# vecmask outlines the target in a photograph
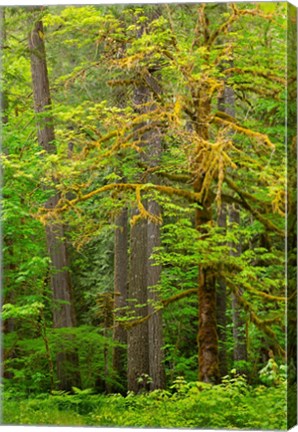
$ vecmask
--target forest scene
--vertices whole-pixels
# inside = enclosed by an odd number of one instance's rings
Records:
[[[41,425],[285,430],[296,423],[296,21],[296,9],[285,2],[181,3],[176,4],[1,7],[1,80],[3,281],[2,304],[2,424]]]

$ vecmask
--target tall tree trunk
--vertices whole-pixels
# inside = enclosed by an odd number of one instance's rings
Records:
[[[41,20],[37,20],[34,9],[31,13],[32,29],[29,35],[29,44],[34,103],[34,108],[37,115],[46,114],[38,119],[38,143],[49,153],[56,153],[54,142],[55,138],[53,123],[51,115],[51,102],[45,49],[43,24]],[[52,263],[51,282],[51,286],[54,303],[53,318],[53,322],[54,328],[74,327],[76,322],[75,319],[75,313],[72,298],[72,293],[70,275],[67,269],[68,264],[66,247],[64,239],[64,229],[62,224],[58,223],[49,223],[46,228],[46,237],[48,252]],[[56,361],[57,369],[57,376],[59,383],[59,388],[65,390],[71,390],[72,386],[80,386],[80,382],[78,370],[78,358],[76,352],[72,350],[65,349],[60,351],[57,355]],[[51,209],[57,205],[60,196],[56,193],[46,202],[46,208]],[[38,8],[36,13],[40,14],[40,9]]]
[[[130,240],[131,249],[130,262],[129,297],[130,305],[140,319],[148,314],[147,297],[147,220],[141,219],[131,227]],[[149,363],[149,351],[148,328],[148,322],[146,321],[135,326],[128,330],[128,390],[137,393],[142,390],[148,389]],[[134,211],[134,215],[138,215],[138,211]]]
[[[227,301],[226,284],[222,277],[218,279],[217,300],[217,320],[218,326],[219,348],[219,359],[220,377],[227,375],[228,371],[227,356],[225,342],[226,344],[226,331],[227,319],[226,317]],[[218,101],[218,110],[224,112],[234,118],[235,116],[235,103],[234,92],[232,88],[225,85],[224,91]],[[226,228],[227,211],[227,207],[223,202],[218,217],[218,225],[223,228]],[[223,4],[219,6],[223,14],[227,11],[227,4]],[[232,67],[234,62],[230,61],[228,67]]]
[[[129,331],[128,336],[128,389],[135,391],[148,388],[146,375],[150,376],[150,389],[164,388],[165,384],[165,376],[163,364],[163,354],[162,347],[163,343],[162,322],[162,312],[157,312],[152,315],[147,322],[137,326],[141,329],[134,328]],[[152,303],[158,301],[158,294],[153,288],[159,281],[160,277],[161,267],[154,265],[153,259],[150,259],[155,247],[160,246],[160,230],[159,225],[152,221],[140,220],[131,230],[131,271],[129,294],[129,298],[142,298],[144,303],[149,300],[152,305],[142,308],[141,316],[152,313],[154,309]],[[150,165],[155,164],[159,159],[161,152],[161,142],[158,130],[153,129],[143,135],[143,147],[144,151],[141,155],[141,161]],[[147,110],[153,109],[154,103],[148,87],[144,84],[140,84],[135,91],[135,103],[141,113]],[[145,273],[138,277],[133,273],[141,269],[134,262],[136,253],[141,258],[145,260],[145,265],[142,269]],[[147,210],[151,213],[158,216],[160,215],[160,210],[159,205],[152,200],[147,203]],[[136,357],[131,357],[134,345],[140,346],[142,343],[142,360],[136,365]],[[132,294],[136,288],[136,279],[143,282],[142,294],[137,297]],[[155,181],[151,175],[146,181]],[[152,100],[151,106],[143,106]],[[140,383],[135,383],[138,375]],[[140,248],[139,252],[134,248]],[[143,375],[143,381],[139,378]]]
[[[148,314],[147,273],[147,220],[143,219],[139,219],[131,226],[130,237],[130,264],[129,287],[129,305],[140,319]],[[127,378],[128,382],[128,390],[138,392],[148,388],[149,364],[148,321],[137,325],[128,330],[127,338],[128,342],[128,374]],[[142,113],[144,109],[144,104],[148,102],[149,96],[148,88],[140,83],[135,89],[134,94],[134,101],[137,111]],[[142,161],[146,160],[146,154],[144,150],[140,157]],[[139,212],[136,208],[132,213],[133,217],[138,215]],[[143,202],[145,208],[147,204]]]
[[[123,347],[117,346],[113,349],[113,369],[117,374],[117,384],[114,385],[115,391],[126,391],[127,387],[127,376],[126,372],[127,360],[127,330],[117,322],[117,318],[121,318],[126,315],[123,308],[127,306],[129,269],[128,238],[128,211],[127,207],[123,207],[115,219],[114,246],[114,310],[113,314],[114,318],[114,323],[113,340],[117,343],[123,345]],[[116,105],[120,108],[124,108],[127,97],[127,88],[120,86],[113,89],[113,97]],[[121,182],[125,182],[125,178],[122,178]],[[118,174],[122,175],[122,171]],[[118,155],[121,159],[121,154]]]
[[[114,305],[115,313],[113,340],[117,343],[126,345],[127,341],[127,332],[121,325],[117,325],[117,317],[123,316],[124,312],[121,308],[124,308],[127,304],[128,276],[128,212],[127,208],[123,208],[120,213],[116,218],[115,222],[116,226],[115,232],[114,257]],[[120,382],[120,389],[126,380],[125,371],[127,351],[126,348],[120,347],[115,347],[113,351],[113,369],[117,372]]]
[[[150,390],[161,389],[165,387],[165,373],[163,363],[164,358],[163,351],[163,340],[162,311],[157,311],[148,319],[149,343],[149,365],[150,377],[152,381],[150,384]],[[160,280],[161,270],[161,266],[154,263],[154,259],[150,257],[154,251],[154,248],[160,246],[160,229],[159,225],[151,221],[148,221],[147,230],[148,239],[147,240],[148,266],[148,277],[147,281],[148,285],[148,302],[149,300],[148,310],[149,314],[155,311],[153,304],[159,300],[159,294],[154,288]],[[160,207],[158,203],[154,201],[150,201],[148,204],[148,211],[152,214],[158,216],[160,215]]]
[[[218,334],[217,333],[216,310],[216,279],[214,275],[214,269],[210,266],[206,264],[199,266],[198,297],[199,304],[198,317],[199,326],[198,333],[198,342],[199,380],[206,382],[217,382],[219,378]],[[211,102],[209,98],[209,83],[205,82],[201,87],[193,100],[196,105],[196,114],[197,120],[194,126],[197,134],[200,139],[207,141],[209,140],[209,133],[208,129],[211,110]],[[201,204],[201,208],[196,209],[195,222],[195,227],[202,236],[208,235],[202,225],[212,222],[212,202],[208,192],[202,197]],[[204,173],[201,168],[200,173],[196,173],[196,166],[194,166],[194,170],[196,177],[194,184],[194,191],[201,194],[204,178]]]
[[[226,314],[227,306],[227,299],[226,284],[223,278],[219,276],[218,283],[216,294],[216,309],[217,329],[219,344],[219,368],[221,377],[226,376],[228,372],[227,355],[226,344],[227,336],[226,332],[227,320]],[[218,225],[225,229],[226,227],[227,209],[225,204],[222,204],[220,210],[218,217]]]
[[[206,265],[201,265],[199,269],[199,284],[198,288],[199,314],[198,318],[199,320],[198,341],[199,353],[199,380],[205,382],[217,382],[219,378],[218,333],[217,332],[216,311],[216,279],[214,275],[214,270],[210,267]],[[212,220],[211,206],[205,202],[204,208],[202,210],[196,209],[196,226],[200,233],[204,232],[200,226]]]
[[[150,389],[152,390],[165,388],[165,373],[163,361],[164,360],[163,343],[163,335],[162,312],[161,310],[157,312],[154,309],[154,304],[158,302],[159,298],[159,294],[155,287],[159,283],[161,275],[161,265],[157,265],[152,257],[155,248],[160,246],[160,225],[152,220],[147,220],[147,245],[148,263],[147,274],[148,296],[148,312],[153,315],[148,319],[149,343],[149,353],[150,375],[151,380]],[[146,139],[148,143],[146,151],[148,155],[148,166],[153,167],[159,164],[162,152],[161,134],[159,128],[155,127],[147,133]],[[161,216],[161,210],[159,204],[153,200],[148,201],[148,212],[158,218]],[[149,74],[147,79],[158,94],[162,94],[162,90],[154,77]],[[147,179],[150,183],[156,183],[158,179],[154,174],[150,174]],[[149,109],[155,109],[154,100]],[[158,8],[157,15],[161,14]]]
[[[233,334],[234,343],[233,356],[234,361],[247,361],[247,348],[245,327],[245,323],[241,315],[241,311],[242,309],[234,293],[232,293]],[[240,225],[240,215],[239,211],[235,206],[231,206],[230,211],[230,222]],[[231,250],[231,255],[238,256],[241,254],[240,245],[233,248],[238,250]],[[238,372],[245,373],[247,368],[240,366],[236,368]]]
[[[245,323],[241,317],[241,307],[234,293],[232,293],[233,324],[233,330],[234,346],[233,357],[234,361],[247,361],[247,347],[246,340]],[[223,95],[221,103],[221,110],[230,116],[234,118],[235,116],[235,98],[233,88],[226,86]],[[230,222],[240,225],[240,213],[238,209],[234,206],[230,206],[229,213],[230,218]],[[240,255],[241,251],[239,245],[236,246],[237,252],[231,251],[231,255]],[[246,372],[245,367],[241,367],[238,372]],[[231,60],[229,63],[229,67],[233,68],[233,63]]]
[[[150,389],[164,388],[165,383],[165,375],[163,365],[163,354],[162,347],[163,343],[162,322],[162,315],[160,311],[152,315],[148,321],[135,327],[128,332],[128,389],[135,391],[148,388],[150,383]],[[155,247],[160,245],[160,234],[159,225],[151,221],[141,220],[131,228],[131,256],[129,297],[147,304],[139,310],[140,317],[153,312],[152,304],[148,306],[148,300],[154,302],[158,300],[158,293],[149,287],[155,287],[159,280],[161,270],[160,266],[155,266],[151,256]],[[140,76],[134,94],[134,103],[138,112],[143,113],[154,109],[154,98],[151,94],[151,89],[160,94],[161,89],[157,81],[149,72],[145,78]],[[159,132],[152,126],[152,130],[142,135],[143,151],[140,156],[141,161],[149,166],[157,162],[161,153],[161,144]],[[155,215],[160,215],[159,205],[154,201],[143,203],[149,212]],[[160,17],[160,7],[150,12],[149,21]],[[145,26],[141,26],[138,32],[138,37],[142,36]],[[137,349],[141,350],[138,361],[135,354]],[[152,176],[146,180],[153,181]],[[137,258],[140,262],[136,263]]]

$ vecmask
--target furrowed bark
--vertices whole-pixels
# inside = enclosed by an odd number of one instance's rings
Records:
[[[115,219],[114,244],[114,323],[113,340],[123,346],[116,346],[113,350],[113,369],[117,375],[117,383],[114,384],[115,391],[119,391],[126,392],[127,388],[127,374],[126,370],[127,360],[127,330],[117,322],[117,318],[122,318],[125,314],[124,309],[127,305],[129,277],[129,255],[128,251],[129,245],[128,216],[128,208],[124,205]],[[127,91],[124,86],[119,85],[112,90],[116,105],[121,108],[125,108],[125,101],[127,97]],[[120,180],[125,183],[125,177]],[[117,157],[121,158],[121,154]]]
[[[147,252],[147,219],[140,218],[132,224],[130,235],[130,266],[129,287],[128,304],[133,312],[140,318],[142,318],[148,315],[147,270],[147,261],[148,257]],[[127,336],[128,344],[128,374],[127,378],[128,382],[128,390],[133,391],[136,393],[149,388],[148,378],[150,370],[149,363],[149,343],[148,322],[146,321],[130,329]],[[137,110],[141,112],[144,110],[144,104],[148,102],[150,96],[147,87],[141,84],[135,88],[134,95],[134,102]],[[134,209],[132,215],[133,217],[139,215],[139,209]],[[144,151],[140,156],[143,162],[146,156]],[[145,148],[145,142],[141,147]],[[143,202],[145,209],[147,204]]]
[[[147,312],[144,316],[149,315],[148,324],[145,320],[141,325],[148,338],[146,342],[143,337],[142,345],[144,344],[143,350],[147,349],[148,372],[143,372],[139,369],[139,385],[132,383],[129,377],[128,388],[132,386],[138,391],[148,387],[144,373],[148,375],[148,384],[150,381],[150,389],[164,388],[165,384],[165,376],[163,364],[163,354],[162,347],[163,343],[162,324],[162,311],[154,312],[154,302],[158,301],[158,293],[152,288],[159,282],[161,270],[161,266],[155,266],[151,257],[155,247],[160,245],[160,229],[158,224],[153,220],[149,219],[145,221],[137,221],[140,226],[139,231],[140,239],[143,243],[143,247],[146,252],[146,265],[144,279],[144,290],[143,297],[149,304],[147,308]],[[154,77],[148,71],[140,77],[140,82],[135,89],[134,100],[137,110],[141,113],[155,109],[154,98],[158,96],[161,91],[161,89]],[[142,136],[143,143],[142,144],[143,152],[140,156],[141,163],[149,163],[154,165],[158,162],[161,152],[161,141],[158,129],[153,124],[151,130],[146,131]],[[159,205],[153,200],[149,200],[145,206],[149,214],[159,216],[160,212]],[[131,364],[130,353],[130,348],[133,332],[131,329],[128,334],[128,363]],[[131,236],[135,235],[136,226],[132,226]],[[146,180],[154,183],[155,177],[151,176]],[[147,366],[143,358],[143,369]],[[156,17],[159,17],[159,10],[156,10]],[[140,29],[140,37],[144,30]],[[133,248],[131,248],[131,254],[134,254]],[[130,297],[132,288],[130,285]],[[149,17],[153,19],[154,15]]]
[[[227,322],[226,312],[227,308],[227,294],[226,283],[222,277],[218,277],[217,300],[217,324],[219,343],[219,362],[220,376],[222,377],[228,375],[228,361],[226,349],[227,329],[226,330]],[[218,100],[218,108],[219,110],[233,119],[235,116],[235,98],[233,89],[225,84],[225,87],[221,96]],[[222,202],[218,216],[218,225],[227,231],[227,210],[228,206]],[[223,13],[227,12],[227,4],[218,5]],[[228,65],[232,67],[233,63],[231,60]]]
[[[150,257],[154,251],[154,248],[160,246],[160,229],[159,225],[151,221],[147,222],[148,237],[147,241],[148,259],[148,299],[149,303],[148,308],[148,313],[153,315],[148,319],[149,343],[149,353],[150,375],[152,381],[150,384],[150,389],[153,390],[165,387],[165,373],[163,365],[163,351],[162,312],[161,310],[155,313],[153,313],[155,309],[152,303],[160,301],[158,292],[153,288],[159,282],[161,273],[161,266],[154,263],[154,259],[150,258]],[[160,214],[160,207],[158,203],[154,201],[150,201],[148,205],[148,211],[152,214],[159,216]]]
[[[216,304],[216,309],[217,329],[219,344],[219,364],[220,376],[222,377],[227,375],[228,371],[226,344],[227,334],[226,336],[227,316],[226,318],[227,300],[226,283],[222,277],[219,277],[217,281]],[[222,203],[218,218],[218,225],[226,230],[226,224],[227,212],[226,205]]]
[[[115,233],[114,258],[114,315],[115,319],[122,316],[124,312],[120,310],[127,305],[128,275],[128,212],[127,208],[123,208],[120,213],[116,218],[115,222],[116,226]],[[125,388],[126,375],[125,370],[127,352],[125,347],[114,347],[113,354],[113,369],[116,371],[121,382]],[[123,345],[127,345],[127,332],[123,326],[117,325],[116,321],[114,329],[113,340],[118,343]]]
[[[232,305],[233,313],[232,317],[233,321],[233,336],[234,342],[233,357],[234,361],[239,362],[247,361],[247,348],[245,328],[245,323],[241,315],[242,307],[234,293],[232,293]],[[231,222],[240,225],[240,214],[238,209],[234,207],[231,207],[229,217]],[[231,250],[231,255],[237,256],[241,254],[240,245],[235,246],[237,251]],[[242,365],[236,366],[238,371],[242,373],[246,373],[246,368]]]
[[[136,224],[131,227],[130,240],[131,249],[130,264],[129,291],[129,295],[128,304],[138,317],[144,317],[148,315],[147,296],[147,221],[141,218]],[[147,321],[129,329],[127,336],[128,340],[128,390],[138,393],[140,391],[148,388],[147,378],[149,375],[149,351],[148,328],[148,323]],[[133,214],[139,214],[136,210]]]
[[[165,372],[163,362],[164,358],[163,345],[163,336],[162,309],[156,312],[153,304],[159,303],[160,297],[158,292],[155,287],[159,283],[162,269],[161,265],[157,265],[152,257],[155,248],[160,246],[160,224],[151,220],[147,220],[147,274],[148,296],[148,312],[151,316],[148,321],[149,343],[149,372],[151,380],[150,389],[152,390],[165,388]],[[154,128],[148,134],[148,146],[146,150],[150,161],[149,166],[153,168],[158,165],[162,154],[161,135],[158,128]],[[160,205],[154,200],[149,200],[148,205],[148,212],[160,219],[161,211]],[[149,174],[147,181],[151,183],[157,183],[158,177],[153,174]],[[162,93],[160,87],[157,94]],[[154,109],[154,101],[151,108]]]
[[[52,116],[51,115],[51,103],[49,83],[44,40],[44,31],[42,21],[36,17],[36,13],[40,13],[40,8],[32,8],[30,14],[30,20],[32,29],[29,35],[29,44],[34,105],[34,109],[37,116],[37,135],[40,146],[49,154],[55,153],[55,136]],[[46,227],[46,237],[48,253],[51,260],[52,269],[51,274],[51,287],[54,304],[53,317],[53,324],[54,328],[61,328],[74,327],[76,323],[75,318],[75,314],[72,297],[72,290],[70,276],[68,269],[68,262],[66,246],[64,238],[64,228],[62,224],[58,223],[49,223]],[[78,356],[74,349],[61,349],[56,358],[57,376],[59,382],[58,387],[64,390],[71,390],[72,386],[80,386],[80,379],[78,369]],[[49,210],[55,208],[59,200],[59,196],[56,192],[47,202],[45,206]]]
[[[218,382],[219,378],[218,336],[217,332],[216,311],[216,279],[214,275],[214,271],[213,267],[206,265],[199,265],[198,298],[199,302],[198,319],[199,324],[198,335],[199,380],[206,382]],[[209,84],[204,82],[197,94],[194,93],[194,102],[197,106],[197,121],[195,125],[195,129],[198,136],[203,140],[208,141],[209,137],[208,129],[211,110],[211,101],[209,95]],[[195,227],[202,236],[206,235],[206,229],[201,226],[212,222],[212,200],[208,191],[207,196],[202,197],[201,209],[196,209],[195,222]],[[195,163],[193,169],[196,176],[194,183],[194,191],[200,193],[203,186],[204,176],[204,172],[201,166],[198,175]]]
[[[216,309],[216,279],[212,267],[200,265],[199,270],[199,280],[198,293],[199,309],[198,313],[199,323],[198,337],[199,359],[199,380],[204,382],[213,383],[218,382],[220,373],[219,372],[218,336],[217,332]],[[212,216],[210,207],[205,202],[205,209],[196,211],[196,226],[200,233],[203,233],[201,226],[211,220]]]

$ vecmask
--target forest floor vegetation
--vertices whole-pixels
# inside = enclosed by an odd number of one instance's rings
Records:
[[[51,395],[47,394],[33,395],[29,397],[9,391],[4,392],[3,415],[3,424],[95,426],[155,427],[172,428],[259,429],[275,429],[282,430],[286,429],[286,413],[285,409],[286,387],[284,383],[278,386],[270,387],[259,385],[254,387],[247,384],[246,380],[241,377],[223,379],[223,384],[213,385],[200,382],[184,383],[178,380],[167,390],[160,390],[136,395],[130,392],[125,396],[118,394],[105,395],[101,394],[91,394],[90,389],[84,390],[74,389],[74,394],[68,394],[64,392],[55,392]]]

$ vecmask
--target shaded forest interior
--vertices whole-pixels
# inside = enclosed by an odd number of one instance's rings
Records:
[[[159,394],[167,398],[176,393],[185,395],[193,387],[199,392],[233,385],[262,391],[285,400],[286,378],[290,384],[296,381],[296,149],[296,11],[288,3],[232,3],[92,6],[2,7],[2,68],[1,103],[2,107],[3,221],[3,384],[7,400],[48,395],[135,395]],[[279,406],[283,420],[259,418],[254,427],[282,428],[286,405]],[[95,416],[94,424],[114,424]],[[232,419],[229,427],[242,426]],[[201,423],[188,423],[184,426],[198,427]]]

